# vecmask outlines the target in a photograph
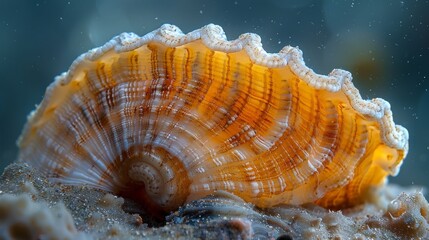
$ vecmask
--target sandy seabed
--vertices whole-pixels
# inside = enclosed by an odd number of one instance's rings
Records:
[[[300,206],[283,205],[267,209],[259,209],[235,196],[224,191],[187,204],[166,216],[151,217],[139,204],[103,191],[83,186],[67,186],[53,183],[25,164],[14,163],[8,166],[0,178],[0,239],[284,239],[429,239],[429,205],[421,190],[414,188],[402,188],[390,185],[377,193],[371,203],[340,211],[331,211],[312,204]]]

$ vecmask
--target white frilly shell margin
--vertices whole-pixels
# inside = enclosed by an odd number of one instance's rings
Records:
[[[408,148],[408,139],[409,137],[407,129],[399,125],[395,125],[393,121],[391,108],[389,103],[381,98],[377,98],[369,100],[363,100],[357,88],[353,86],[351,73],[347,71],[339,69],[334,69],[328,76],[316,74],[313,70],[307,67],[304,62],[301,51],[297,48],[289,46],[285,46],[279,53],[268,53],[263,49],[260,36],[252,33],[247,33],[240,35],[238,39],[228,41],[222,28],[219,25],[209,24],[201,28],[185,34],[176,26],[168,24],[164,24],[159,28],[141,37],[133,33],[123,33],[113,38],[101,47],[95,48],[79,56],[72,64],[69,70],[56,78],[55,82],[51,84],[46,93],[45,98],[49,98],[51,88],[58,84],[68,84],[81,65],[88,61],[94,61],[107,52],[113,49],[117,52],[126,52],[137,48],[150,42],[158,42],[170,47],[174,47],[186,44],[200,39],[204,45],[213,50],[225,52],[237,52],[244,49],[252,61],[256,64],[272,68],[278,68],[288,65],[296,75],[305,81],[311,86],[317,89],[321,89],[333,92],[343,91],[348,98],[353,108],[360,113],[370,117],[377,121],[380,125],[381,131],[381,137],[384,143],[389,146],[398,149],[403,149],[406,155]],[[42,102],[40,109],[44,107]],[[29,118],[35,117],[31,114]]]

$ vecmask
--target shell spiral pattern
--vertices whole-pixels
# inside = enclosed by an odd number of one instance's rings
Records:
[[[397,174],[408,147],[408,134],[405,128],[394,124],[389,103],[381,99],[363,100],[351,81],[350,72],[336,69],[328,76],[318,75],[305,66],[299,49],[287,46],[278,53],[264,52],[259,35],[247,33],[232,41],[227,41],[222,28],[211,24],[184,35],[176,26],[166,24],[142,37],[129,33],[120,34],[104,45],[78,57],[67,72],[59,76],[48,88],[41,104],[32,112],[19,140],[19,159],[41,170],[53,180],[68,184],[84,184],[118,193],[127,194],[142,200],[144,204],[157,207],[164,211],[176,209],[185,202],[203,197],[217,190],[225,190],[261,207],[268,207],[282,203],[296,204],[315,202],[325,207],[340,208],[363,202],[366,190],[385,183],[387,176]]]

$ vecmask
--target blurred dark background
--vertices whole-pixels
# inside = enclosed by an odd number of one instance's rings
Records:
[[[210,23],[221,25],[230,39],[238,37],[241,33],[252,32],[259,34],[266,50],[270,52],[277,52],[285,45],[298,46],[303,51],[306,64],[318,73],[327,74],[334,68],[341,68],[351,71],[354,76],[354,83],[360,90],[364,98],[382,97],[391,103],[395,122],[408,128],[410,135],[410,151],[399,175],[389,181],[406,185],[429,185],[429,13],[429,1],[404,1],[373,0],[361,1],[275,0],[256,1],[248,0],[207,0],[203,1],[129,0],[125,1],[103,0],[88,0],[74,1],[58,0],[32,1],[0,0],[0,170],[15,159],[17,152],[16,141],[28,115],[42,99],[45,89],[55,76],[66,70],[78,55],[104,43],[117,34],[130,31],[142,35],[157,28],[165,22],[179,26],[186,33]]]

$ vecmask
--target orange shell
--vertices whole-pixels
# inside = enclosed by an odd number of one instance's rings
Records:
[[[19,141],[20,152],[19,159],[41,170],[54,180],[69,184],[84,184],[137,197],[147,204],[159,207],[163,210],[175,209],[185,202],[203,197],[217,190],[227,190],[260,207],[268,207],[282,203],[297,204],[315,202],[325,207],[340,208],[355,205],[365,200],[365,194],[370,188],[384,184],[388,175],[396,175],[408,148],[408,133],[405,128],[394,124],[389,103],[382,99],[362,100],[358,90],[353,86],[350,72],[337,69],[327,76],[319,75],[304,65],[301,50],[288,46],[273,54],[264,52],[258,35],[247,33],[232,41],[227,41],[222,28],[211,24],[185,35],[174,25],[166,25],[142,37],[129,33],[119,35],[101,47],[93,49],[77,58],[67,72],[58,77],[48,88],[41,104],[30,116]]]

